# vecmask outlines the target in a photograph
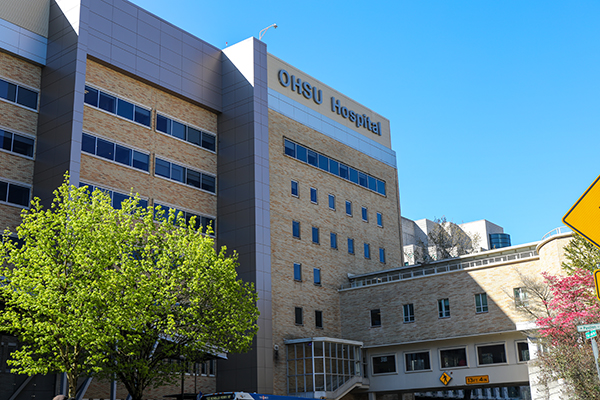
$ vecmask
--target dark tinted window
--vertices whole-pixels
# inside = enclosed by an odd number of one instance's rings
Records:
[[[302,326],[303,322],[302,308],[298,307],[295,307],[295,323]]]
[[[186,183],[191,186],[193,186],[199,188],[201,187],[201,175],[199,172],[193,171],[188,171],[187,176],[187,181]]]
[[[210,192],[215,193],[216,191],[216,181],[215,177],[203,174],[202,177],[202,189],[206,190]]]
[[[133,158],[132,167],[146,171],[150,170],[149,169],[149,155],[135,151],[133,151]]]
[[[180,182],[185,182],[185,168],[181,166],[175,164],[171,164],[171,179]]]
[[[149,127],[150,125],[150,121],[151,111],[140,107],[139,106],[135,106],[135,115],[134,119],[135,121],[136,122]]]
[[[189,127],[188,126],[187,132],[188,130],[187,136],[187,140],[191,143],[201,146],[203,146],[202,137],[202,132],[196,129]]]
[[[172,133],[171,131],[172,136],[185,140],[186,138],[186,127],[185,125],[181,123],[176,121],[172,121]]]
[[[382,326],[381,325],[381,314],[380,309],[375,309],[370,311],[371,322],[371,326],[374,327]]]
[[[165,133],[170,134],[171,132],[171,120],[161,115],[157,114],[156,126],[156,130]]]
[[[32,157],[33,156],[34,140],[17,134],[15,134],[13,140],[13,147],[12,151],[16,153],[21,154]]]
[[[99,92],[95,89],[85,85],[85,89],[84,102],[93,106],[97,107],[98,105],[98,96]]]
[[[16,98],[16,85],[0,79],[0,98],[3,98],[10,101],[15,102]]]
[[[82,136],[82,151],[93,154],[95,154],[96,144],[96,138],[93,136],[83,133]]]
[[[114,160],[114,147],[115,147],[114,143],[109,142],[105,140],[98,138],[97,139],[97,146],[96,155],[110,160]]]
[[[8,183],[0,181],[0,201],[6,201],[7,199],[8,187]]]
[[[101,110],[102,109],[111,113],[115,113],[116,105],[116,101],[117,99],[115,97],[105,93],[104,92],[100,92],[99,97],[99,102],[98,106]]]
[[[16,204],[24,206],[29,206],[29,198],[30,190],[29,188],[14,184],[9,184],[8,202],[11,203]]]
[[[115,156],[115,161],[126,165],[131,165],[132,154],[132,150],[128,148],[118,145],[116,145]]]
[[[203,132],[202,137],[202,147],[212,151],[216,151],[216,137],[213,135]]]
[[[12,133],[5,131],[0,129],[0,148],[10,151],[12,150],[12,137],[13,137]]]
[[[372,358],[373,362],[373,374],[393,373],[396,372],[396,368],[395,357],[394,355],[389,355],[385,356],[378,356]]]
[[[161,176],[168,178],[170,178],[170,163],[166,161],[156,158],[155,161],[155,174]]]
[[[37,109],[38,93],[34,91],[21,87],[19,87],[18,90],[17,103],[22,105],[33,109]]]
[[[133,120],[134,110],[134,106],[132,103],[125,101],[121,99],[118,99],[117,114],[118,115],[127,119],[132,120]]]

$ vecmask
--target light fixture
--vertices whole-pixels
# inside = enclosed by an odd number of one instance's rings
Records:
[[[272,27],[277,28],[277,24],[273,24],[265,28],[259,32],[259,40],[262,40],[262,38],[268,29]]]

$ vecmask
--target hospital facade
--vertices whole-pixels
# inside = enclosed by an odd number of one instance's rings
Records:
[[[390,120],[267,52],[267,44],[254,38],[220,49],[125,0],[4,0],[0,14],[0,225],[15,230],[21,210],[35,196],[48,205],[68,170],[71,185],[105,189],[116,207],[132,193],[138,193],[143,205],[162,205],[213,227],[216,243],[239,253],[239,278],[254,283],[259,297],[259,329],[251,351],[195,366],[185,379],[185,392],[240,391],[334,399],[418,396],[455,395],[474,388],[490,398],[526,398],[521,389],[512,397],[507,388],[527,388],[529,343],[521,328],[525,322],[511,297],[519,287],[517,270],[527,274],[558,270],[568,234],[552,236],[541,242],[492,250],[426,265],[407,263],[404,258],[396,154],[391,147]],[[19,344],[15,337],[2,336],[0,395],[13,400],[58,394],[62,389],[60,376],[20,376],[11,374],[5,358]],[[90,381],[85,398],[125,398],[127,394],[119,385],[112,395],[107,382]],[[150,390],[149,399],[178,392],[177,386]],[[466,378],[486,375],[489,382],[471,382]]]

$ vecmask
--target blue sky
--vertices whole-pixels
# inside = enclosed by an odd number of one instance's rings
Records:
[[[561,218],[600,173],[600,1],[446,1],[413,0],[409,1],[267,1],[133,0],[137,4],[220,48],[259,34],[259,30],[277,22],[278,28],[269,30],[264,37],[269,52],[388,118],[391,122],[393,147],[397,154],[402,215],[411,219],[445,217],[457,223],[485,219],[502,226],[516,244],[539,240],[545,233],[562,224]]]

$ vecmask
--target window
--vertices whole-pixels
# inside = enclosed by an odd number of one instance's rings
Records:
[[[366,259],[370,259],[370,245],[368,243],[364,243],[364,256]]]
[[[208,227],[211,227],[212,229],[210,236],[215,237],[216,222],[215,218],[202,215],[186,211],[181,210],[161,204],[154,202],[155,207],[159,206],[163,211],[162,218],[168,218],[170,210],[174,208],[174,213],[176,217],[181,213],[183,217],[188,225],[192,223],[192,218],[196,217],[195,218],[193,229],[198,230],[204,227],[203,232],[206,232]],[[159,219],[157,214],[155,208],[155,219]]]
[[[441,368],[447,368],[466,367],[467,365],[466,348],[458,348],[456,349],[452,349],[440,350],[440,356]]]
[[[316,310],[315,311],[315,327],[321,329],[323,328],[323,318],[322,311]]]
[[[297,197],[299,197],[298,190],[298,182],[292,180],[291,183],[291,195]]]
[[[352,216],[352,202],[348,201],[346,201],[346,213],[348,216]]]
[[[379,259],[381,263],[385,263],[386,262],[385,257],[385,249],[383,248],[379,248]]]
[[[514,296],[515,306],[518,307],[523,307],[528,305],[528,298],[526,288],[522,287],[518,288],[514,288]]]
[[[331,247],[332,249],[336,249],[338,248],[337,241],[337,234],[332,232],[330,234],[330,241]]]
[[[95,155],[99,157],[138,169],[145,171],[149,171],[149,154],[140,152],[127,147],[89,134],[83,133],[81,149],[84,152]]]
[[[382,227],[383,227],[382,214],[383,213],[377,212],[376,214],[377,222],[377,226]]]
[[[18,84],[12,83],[7,81],[3,79],[0,79],[0,98],[4,99],[9,101],[26,107],[32,109],[37,110],[38,102],[38,92],[24,87]]]
[[[121,209],[123,201],[130,198],[131,195],[103,188],[82,182],[80,182],[79,185],[81,187],[87,186],[87,190],[90,194],[96,189],[100,190],[105,193],[110,197],[112,207],[116,209]],[[145,199],[139,199],[138,206],[146,208],[148,205],[148,201]]]
[[[295,324],[300,325],[304,324],[303,323],[303,311],[301,307],[295,307]]]
[[[507,363],[505,348],[505,344],[497,344],[495,345],[477,346],[478,361],[479,365]]]
[[[354,239],[350,238],[348,238],[348,253],[351,254],[355,254],[354,245]]]
[[[300,239],[300,222],[296,221],[293,221],[292,225],[293,237],[296,238]]]
[[[424,351],[426,352],[405,353],[405,363],[406,371],[409,372],[414,371],[429,370],[431,369],[430,362],[430,355],[428,351]]]
[[[337,209],[336,208],[335,201],[335,196],[331,194],[328,195],[329,204],[329,208],[333,210]]]
[[[482,293],[478,294],[475,294],[476,313],[484,313],[488,312],[488,308],[487,297],[486,293]]]
[[[27,207],[29,206],[30,198],[30,194],[31,188],[23,184],[19,184],[5,181],[0,181],[0,202],[8,203],[9,204]]]
[[[316,204],[318,203],[317,190],[316,188],[312,188],[311,186],[310,191],[310,198],[311,202]]]
[[[321,285],[321,270],[318,268],[314,268],[313,270],[314,284],[317,285]]]
[[[438,300],[438,306],[439,318],[446,318],[450,317],[450,314],[449,299],[442,299]]]
[[[366,207],[362,207],[361,210],[362,220],[366,222],[368,222],[368,211]]]
[[[375,309],[370,311],[371,325],[371,327],[378,327],[382,325],[381,320],[381,314],[380,309]]]
[[[375,374],[396,373],[396,364],[394,355],[388,355],[384,356],[376,356],[372,357],[373,372],[374,376]]]
[[[160,176],[194,187],[216,194],[216,176],[193,170],[186,167],[157,158],[155,160],[155,175]]]
[[[294,280],[297,281],[302,281],[302,277],[301,264],[299,263],[295,263],[293,264],[294,272]]]
[[[177,121],[157,113],[156,120],[156,130],[165,134],[170,135],[214,152],[216,151],[216,135],[209,133]]]
[[[312,242],[316,244],[319,244],[319,228],[315,227],[312,227]]]
[[[103,110],[148,127],[150,127],[151,114],[151,110],[137,105],[99,90],[86,85],[85,88],[84,102],[89,105]]]
[[[522,342],[517,342],[517,349],[518,361],[521,362],[525,362],[530,360],[530,355],[528,346],[528,342],[524,341]]]
[[[411,302],[411,304],[407,304],[403,305],[403,317],[404,323],[408,323],[413,322],[415,321],[414,312],[414,306]]]
[[[293,142],[285,138],[284,143],[284,154],[303,162],[323,170],[341,178],[352,182],[365,188],[385,196],[386,192],[385,182],[376,178],[366,174],[332,159]]]
[[[24,155],[29,157],[33,157],[34,147],[35,142],[33,137],[30,137],[0,129],[0,149],[1,149],[18,154]]]

